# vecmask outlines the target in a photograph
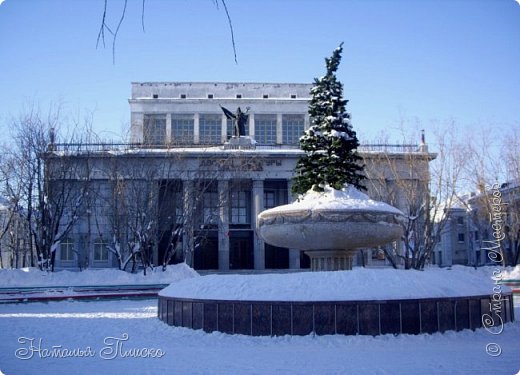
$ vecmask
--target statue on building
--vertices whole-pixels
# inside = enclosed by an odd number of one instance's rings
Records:
[[[230,111],[224,107],[220,106],[226,117],[226,118],[234,121],[234,132],[233,136],[238,137],[245,136],[245,127],[248,120],[249,116],[247,112],[250,108],[247,108],[246,112],[242,112],[241,108],[239,106],[235,114]]]

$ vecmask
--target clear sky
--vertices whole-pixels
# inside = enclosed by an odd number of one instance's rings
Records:
[[[119,32],[113,65],[110,37],[105,48],[96,48],[96,40],[102,17],[104,0],[0,0],[0,126],[7,127],[9,117],[20,112],[24,103],[35,102],[46,108],[50,102],[60,103],[80,117],[93,111],[95,128],[108,138],[119,132],[129,120],[130,83],[137,81],[216,81],[309,82],[324,73],[324,60],[340,42],[344,41],[344,52],[338,75],[345,87],[345,97],[361,142],[373,140],[382,130],[391,133],[391,140],[401,140],[397,128],[401,120],[427,130],[435,123],[454,118],[458,126],[474,129],[504,129],[520,125],[520,4],[511,0],[226,0],[235,31],[238,65],[234,61],[226,15],[222,7],[216,8],[213,0],[146,0],[144,34],[141,25],[141,0],[129,0],[125,20]],[[108,23],[114,30],[122,10],[123,0],[109,0]]]

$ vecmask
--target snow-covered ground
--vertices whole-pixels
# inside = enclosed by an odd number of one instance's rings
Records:
[[[89,269],[79,272],[65,270],[54,272],[45,272],[35,268],[11,269],[0,269],[0,288],[15,287],[63,286],[88,286],[111,285],[126,285],[169,284],[187,278],[198,276],[198,273],[183,263],[184,264],[169,265],[164,273],[160,267],[156,268],[152,271],[148,270],[146,277],[142,271],[133,274],[115,269]]]
[[[254,337],[197,331],[167,326],[156,318],[156,300],[127,301],[129,300],[91,302],[60,302],[0,305],[0,369],[3,374],[112,374],[329,374],[516,374],[520,369],[520,322],[507,324],[498,336],[483,330],[414,335],[355,336]],[[82,350],[89,357],[41,358],[54,346],[60,346],[62,351]],[[501,346],[501,355],[494,357],[486,353],[486,345],[495,343]],[[123,357],[129,349],[149,349],[139,352],[148,358]],[[520,305],[515,311],[520,317]],[[120,343],[122,352],[115,350]],[[29,350],[31,342],[35,349]]]
[[[494,335],[484,330],[415,335],[353,336],[256,337],[196,331],[168,326],[157,319],[157,300],[151,299],[142,301],[122,300],[87,302],[71,301],[0,305],[0,373],[11,374],[114,374],[295,374],[516,374],[520,369],[520,322],[506,324],[500,334]],[[0,286],[76,285],[160,283],[176,281],[196,276],[195,272],[182,265],[165,272],[146,276],[123,274],[113,270],[73,272],[42,273],[33,269],[22,271],[0,271]],[[461,273],[471,277],[486,290],[496,267],[478,268],[455,267],[451,270],[430,269],[422,273],[417,273],[418,277],[445,278],[450,283],[455,283],[451,277]],[[406,279],[414,271],[403,271],[403,277],[384,275],[388,270],[365,270],[359,269],[350,274],[356,282],[350,288],[358,287],[369,278],[381,276],[391,277],[387,294],[398,289],[412,289],[418,286]],[[502,278],[513,278],[520,272],[519,267],[503,272]],[[263,275],[272,279],[270,285],[277,283],[279,275]],[[515,316],[520,317],[520,304],[515,302]],[[491,355],[499,345],[501,353],[497,356]],[[58,358],[55,354],[72,355],[67,358]]]

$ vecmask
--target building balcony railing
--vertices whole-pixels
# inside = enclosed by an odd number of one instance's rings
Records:
[[[217,147],[222,146],[222,144],[169,144],[124,143],[102,142],[104,143],[61,143],[49,144],[48,151],[77,152],[95,152],[124,151],[140,149],[144,150],[149,149],[173,149],[192,148]],[[416,144],[361,144],[358,148],[359,152],[405,153],[422,152],[421,147]],[[256,149],[263,150],[271,150],[298,149],[299,145],[275,144],[262,144],[256,143]]]

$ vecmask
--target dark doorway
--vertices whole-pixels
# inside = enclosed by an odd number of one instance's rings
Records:
[[[202,236],[196,236],[197,240],[195,245],[196,247],[194,253],[194,269],[199,270],[203,270],[218,269],[218,234],[216,231],[212,231]]]
[[[230,269],[254,269],[254,262],[253,231],[231,231],[230,234]]]
[[[300,269],[309,269],[310,267],[310,257],[307,255],[302,251],[300,253]]]
[[[267,244],[265,244],[265,269],[289,269],[289,249],[285,248],[278,247]]]

